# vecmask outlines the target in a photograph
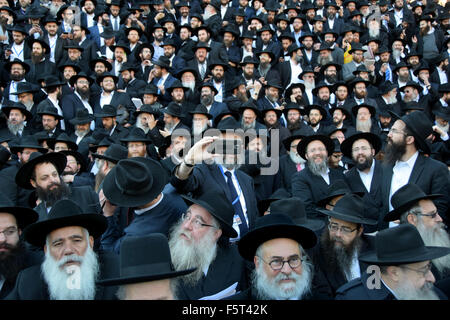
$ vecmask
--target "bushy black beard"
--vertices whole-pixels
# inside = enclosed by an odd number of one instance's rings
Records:
[[[11,250],[8,253],[4,252],[0,253],[0,275],[4,277],[7,283],[14,283],[16,279],[17,275],[25,266],[26,254],[25,247],[22,241],[19,241],[16,247],[6,243],[0,246]]]
[[[397,161],[401,159],[401,158],[406,152],[406,145],[405,141],[401,144],[396,144],[391,142],[386,144],[384,159],[387,163],[393,164]]]
[[[36,186],[36,191],[37,195],[40,200],[45,202],[46,206],[49,207],[53,206],[56,202],[62,199],[66,199],[70,196],[71,192],[69,187],[61,178],[61,180],[60,184],[54,183],[53,183],[46,188],[48,189],[44,189],[38,186]],[[52,190],[49,189],[55,185],[58,186],[56,189]]]
[[[366,158],[366,160],[362,163],[356,161],[356,165],[355,165],[358,170],[363,171],[371,167],[372,165],[373,160],[373,156],[371,154],[370,156]]]
[[[358,235],[348,246],[344,246],[335,248],[334,245],[335,242],[331,240],[329,232],[326,231],[322,233],[320,240],[322,253],[325,258],[326,256],[327,265],[325,266],[329,272],[341,272],[345,275],[350,273],[350,269],[353,261],[354,251],[359,252],[362,245],[362,240]]]
[[[287,124],[287,128],[292,132],[296,130],[301,128],[301,119],[298,120],[294,122],[295,123],[289,122]]]

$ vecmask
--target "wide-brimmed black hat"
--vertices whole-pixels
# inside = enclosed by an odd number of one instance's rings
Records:
[[[155,65],[157,65],[161,67],[162,68],[169,69],[170,67],[170,59],[165,56],[160,56],[158,60],[152,63]]]
[[[345,195],[339,200],[336,203],[333,209],[334,210],[318,209],[318,211],[328,216],[330,216],[343,221],[355,223],[360,224],[372,225],[376,225],[379,221],[365,217],[365,213],[364,202],[361,197],[355,194],[351,193]]]
[[[315,134],[303,138],[297,146],[297,150],[299,155],[304,159],[306,159],[306,151],[308,144],[312,142],[318,140],[323,142],[327,150],[328,156],[331,156],[334,150],[334,145],[332,141],[328,136]]]
[[[322,66],[321,65],[320,73],[323,74],[323,73],[328,67],[333,66],[335,67],[337,72],[339,72],[341,69],[342,68],[340,64],[333,62],[331,62],[326,64]]]
[[[148,138],[145,133],[141,128],[134,127],[125,138],[120,139],[120,142],[126,142],[124,143],[131,142],[143,142],[147,143],[147,144],[151,142],[151,139]]]
[[[312,104],[305,106],[304,114],[309,115],[310,111],[313,109],[319,110],[319,111],[322,116],[322,120],[326,118],[327,116],[327,111],[321,106],[317,104]]]
[[[94,158],[103,159],[117,164],[120,160],[127,159],[128,157],[128,149],[125,147],[119,144],[114,143],[110,145],[106,151],[102,154],[93,153],[92,155]]]
[[[383,95],[398,87],[396,85],[389,81],[386,81],[384,82],[378,86],[378,93],[381,95]]]
[[[423,111],[425,110],[423,106],[424,105],[422,105],[415,101],[410,101],[406,103],[402,106],[402,112],[405,113],[408,111]]]
[[[297,241],[305,250],[314,247],[318,239],[315,234],[311,229],[297,225],[290,217],[282,213],[278,214],[270,214],[256,219],[255,227],[242,237],[238,243],[238,249],[241,256],[245,259],[253,262],[255,254],[259,246],[269,240],[280,238],[287,238]]]
[[[351,50],[349,50],[350,55],[351,54],[355,51],[361,51],[365,52],[366,51],[360,43],[355,43],[354,41],[351,45]]]
[[[402,61],[398,63],[394,66],[393,71],[395,73],[401,68],[405,67],[409,69],[411,68],[411,66],[403,61]]]
[[[434,108],[432,111],[432,113],[436,116],[441,118],[447,121],[450,121],[450,109],[449,107],[445,107],[439,106],[438,108]]]
[[[357,76],[359,72],[365,72],[370,73],[370,72],[364,64],[362,64],[356,68],[356,70],[352,71],[353,75]]]
[[[120,69],[120,72],[127,71],[132,71],[137,72],[139,70],[139,66],[138,66],[134,63],[127,61],[128,62],[123,63]]]
[[[33,37],[29,39],[31,40],[26,41],[31,50],[32,48],[32,47],[35,42],[39,43],[42,47],[44,50],[45,48],[45,53],[48,54],[50,53],[50,46],[41,38],[35,38]]]
[[[31,208],[15,206],[13,202],[2,192],[0,192],[0,213],[8,213],[14,216],[16,220],[18,228],[22,230],[27,226],[37,221],[39,217],[38,213]]]
[[[107,104],[105,105],[104,105],[100,113],[94,113],[94,117],[99,118],[111,117],[115,117],[117,116],[117,112],[116,107],[112,105]]]
[[[209,66],[208,64],[208,69],[211,70],[215,68],[217,66],[222,66],[225,72],[228,68],[228,64],[221,60],[217,59],[215,60],[210,61]]]
[[[275,201],[270,204],[270,214],[286,214],[291,217],[291,218],[296,225],[304,227],[312,230],[317,232],[321,230],[326,226],[323,220],[308,218],[306,212],[304,204],[301,199],[296,197],[291,198],[283,199]]]
[[[278,189],[274,191],[270,197],[258,201],[258,210],[261,216],[265,214],[264,213],[269,207],[271,203],[278,200],[290,198],[291,194],[284,188],[278,188]]]
[[[367,140],[375,150],[375,155],[380,151],[382,144],[380,137],[372,133],[368,132],[359,132],[351,136],[346,138],[342,143],[340,148],[342,152],[345,157],[352,158],[352,147],[354,142],[358,140],[363,139]]]
[[[110,49],[114,52],[116,48],[121,48],[125,51],[128,56],[131,52],[129,45],[122,40],[120,40],[114,45],[110,46]]]
[[[19,32],[25,34],[23,35],[28,35],[28,33],[25,28],[22,24],[15,23],[12,27],[7,28],[7,30],[12,32],[13,31]]]
[[[450,83],[446,83],[444,84],[440,84],[438,90],[439,93],[446,93],[450,92]]]
[[[296,130],[293,133],[292,131],[292,135],[282,141],[283,144],[286,150],[288,151],[290,150],[290,146],[293,140],[300,139],[302,139],[310,135],[314,135],[314,131],[308,126],[302,126],[301,128]]]
[[[34,93],[38,91],[38,88],[34,85],[28,82],[19,82],[17,85],[17,91],[13,93],[9,93],[13,95],[18,95],[24,93]]]
[[[59,64],[58,67],[57,67],[60,72],[63,73],[65,68],[68,67],[72,67],[75,71],[77,74],[81,71],[81,67],[76,63],[72,62],[71,60],[67,59]]]
[[[80,51],[81,52],[85,51],[83,50],[85,49],[78,44],[74,42],[68,44],[63,47],[66,50],[71,49],[75,49]]]
[[[146,113],[153,114],[156,120],[157,119],[161,116],[161,110],[148,104],[144,104],[134,113],[135,117],[142,113]]]
[[[402,224],[397,227],[385,229],[378,232],[375,237],[375,250],[360,255],[359,260],[372,265],[397,265],[408,264],[431,260],[444,256],[450,253],[450,248],[446,247],[441,247],[425,246],[422,237],[415,226],[408,224]]]
[[[215,94],[218,94],[218,90],[215,87],[212,81],[208,81],[206,82],[200,83],[197,88],[200,93],[202,89],[202,88],[207,87],[211,88],[212,92],[213,90]]]
[[[128,37],[129,33],[129,32],[133,30],[138,32],[139,37],[142,37],[143,33],[143,31],[140,27],[134,26],[133,26],[126,28],[124,31],[126,36]]]
[[[222,230],[223,235],[230,238],[234,238],[237,237],[237,233],[233,226],[233,219],[235,211],[231,203],[223,192],[219,193],[211,191],[207,191],[197,198],[193,198],[188,196],[182,195],[182,197],[188,206],[196,204],[202,207],[208,211],[219,223]]]
[[[182,109],[181,106],[174,102],[172,102],[167,105],[167,107],[162,111],[166,114],[168,114],[175,117],[181,118],[183,115]]]
[[[213,117],[208,111],[206,107],[204,105],[200,104],[199,103],[193,111],[189,111],[189,113],[193,115],[196,114],[200,114],[205,115],[208,119],[212,119]]]
[[[114,37],[116,37],[116,32],[112,29],[114,28],[107,26],[109,27],[104,27],[103,32],[99,34],[100,36],[101,37],[105,39],[110,39]]]
[[[239,124],[234,117],[229,117],[222,119],[217,125],[217,129],[221,131],[221,132],[225,132],[228,130],[235,130],[240,129],[240,125]]]
[[[108,72],[112,70],[112,66],[111,63],[104,58],[100,57],[97,57],[99,58],[94,59],[89,62],[89,66],[91,70],[93,70],[95,69],[95,65],[99,62],[103,63],[105,66]]]
[[[26,116],[26,120],[30,122],[33,116],[31,112],[29,111],[28,110],[25,105],[20,102],[16,102],[10,101],[1,108],[3,109],[1,109],[8,119],[9,115],[9,114],[12,109],[16,109],[20,111],[21,111],[22,114]]]
[[[30,180],[32,177],[34,169],[36,165],[41,163],[48,162],[52,163],[56,167],[58,174],[62,174],[66,166],[67,159],[65,155],[57,152],[54,152],[43,154],[40,152],[33,152],[30,156],[29,161],[20,167],[15,177],[15,181],[17,185],[25,189],[31,190],[35,188],[30,184]]]
[[[72,87],[76,83],[78,79],[83,78],[87,79],[89,83],[89,87],[90,86],[94,83],[94,80],[84,72],[82,71],[78,73],[77,74],[72,76],[69,81],[69,82]]]
[[[400,219],[401,215],[408,210],[420,200],[431,200],[445,196],[442,194],[432,194],[428,195],[423,192],[421,188],[415,184],[409,183],[399,189],[392,195],[391,199],[391,203],[394,209],[387,214],[384,218],[384,221],[394,221]]]
[[[335,181],[329,185],[327,191],[327,195],[317,201],[317,205],[324,208],[332,199],[338,196],[341,196],[352,193],[351,189],[349,187],[345,181],[341,179]],[[352,192],[355,194],[361,197],[364,195],[364,192]]]
[[[59,134],[58,137],[47,142],[47,146],[48,145],[50,149],[54,150],[55,146],[55,145],[57,142],[61,142],[66,143],[69,149],[72,150],[76,151],[78,148],[78,146],[74,140],[70,138],[67,134],[63,132],[64,133]]]
[[[17,152],[21,152],[25,148],[36,149],[39,151],[37,152],[45,153],[48,151],[47,149],[42,147],[39,143],[36,137],[35,137],[31,135],[27,135],[21,137],[18,143],[13,144],[15,145],[10,144],[10,151],[12,154],[16,154]],[[12,139],[16,138],[15,136],[8,140],[4,140],[1,142],[7,141],[14,140]],[[5,137],[8,138],[10,137]]]
[[[274,53],[271,51],[267,49],[263,50],[262,50],[255,53],[255,55],[259,60],[259,56],[264,53],[268,54],[271,58],[271,61],[274,61],[275,57]]]
[[[97,75],[96,80],[97,84],[101,85],[99,84],[102,82],[104,78],[108,77],[112,77],[116,85],[119,79],[114,73],[110,72],[106,72],[102,74],[101,75]]]
[[[356,105],[352,107],[352,112],[355,117],[356,117],[359,109],[363,107],[367,108],[369,111],[372,117],[376,116],[376,109],[375,107],[371,105],[366,103],[361,103],[363,104]]]
[[[11,157],[11,153],[7,148],[0,144],[0,166],[2,166],[6,164],[10,158]]]
[[[193,272],[197,268],[176,271],[172,263],[169,245],[166,236],[160,233],[155,233],[138,237],[126,237],[121,244],[120,249],[120,272],[118,278],[105,279],[97,282],[97,284],[105,286],[123,285],[153,281],[172,278],[182,276]],[[152,253],[148,254],[149,248],[152,248]]]
[[[63,150],[59,152],[67,156],[69,155],[74,157],[79,165],[80,165],[80,169],[79,172],[85,172],[87,168],[87,164],[85,159],[82,154],[77,151],[71,150]]]
[[[189,90],[190,89],[184,86],[183,86],[181,81],[177,79],[175,79],[171,85],[166,89],[170,95],[174,89],[177,88],[181,88],[185,92]]]
[[[98,147],[108,147],[114,143],[116,141],[112,139],[105,130],[99,131],[95,130],[92,135],[87,138],[86,137],[86,141],[89,145],[89,150],[93,153],[97,152]]]
[[[418,76],[420,71],[424,70],[428,70],[431,74],[432,70],[432,69],[425,60],[422,60],[419,65],[413,72],[414,75],[417,76]]]
[[[351,87],[356,87],[354,86],[358,83],[364,83],[366,87],[370,85],[370,81],[367,80],[361,77],[355,77],[351,82],[351,84],[350,82]]]
[[[287,119],[288,117],[288,111],[291,110],[298,110],[302,116],[303,115],[304,115],[305,110],[304,106],[301,106],[297,103],[292,102],[288,102],[284,108],[283,111],[283,113]],[[290,96],[290,93],[291,95],[293,89],[297,87],[302,89],[303,88],[302,85],[304,84],[296,83],[298,84],[293,84],[291,85],[287,88],[285,96]]]
[[[255,113],[257,117],[261,117],[261,113],[257,106],[256,105],[253,101],[254,101],[253,99],[249,99],[249,100],[242,104],[242,105],[238,110],[241,115],[246,109],[251,109]],[[274,108],[273,110],[275,110]]]
[[[60,228],[72,226],[79,226],[88,230],[90,236],[97,238],[103,234],[107,227],[107,220],[102,214],[96,213],[85,213],[74,201],[67,199],[63,199],[54,204],[48,214],[46,219],[32,224],[25,228],[24,233],[24,237],[27,242],[38,247],[43,247],[46,241],[47,235],[53,231]]]
[[[55,117],[55,118],[60,120],[64,118],[64,117],[58,114],[58,110],[54,106],[50,105],[45,105],[43,109],[40,110],[37,114],[42,116],[43,115],[50,115]]]
[[[346,117],[346,119],[351,119],[351,115],[347,108],[346,108],[342,105],[336,105],[330,109],[330,115],[333,116],[335,110],[341,110],[341,111]]]
[[[331,94],[333,87],[333,85],[328,84],[323,81],[320,81],[314,88],[313,90],[312,88],[312,93],[317,96],[318,94],[319,89],[327,87],[330,91]]]
[[[106,198],[116,205],[124,207],[138,207],[147,204],[156,198],[162,191],[168,181],[168,176],[166,172],[158,162],[150,158],[138,157],[120,160],[115,167],[108,173],[104,180],[103,188]]]
[[[82,108],[82,109],[77,110],[76,116],[70,120],[69,121],[70,123],[74,125],[81,124],[89,123],[94,120],[94,116],[91,114],[89,114],[89,112],[86,108]]]
[[[55,87],[65,85],[63,84],[67,84],[66,83],[62,81],[57,77],[52,75],[51,75],[42,80],[46,83],[41,87],[44,88]]]

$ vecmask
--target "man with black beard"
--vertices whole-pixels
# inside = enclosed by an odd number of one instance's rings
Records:
[[[200,104],[206,107],[208,111],[213,117],[213,119],[221,113],[228,109],[225,103],[219,102],[215,100],[215,95],[217,94],[217,90],[214,85],[210,82],[205,82],[200,85],[198,89],[200,92]]]
[[[169,244],[172,260],[176,270],[198,268],[192,273],[180,278],[178,299],[192,300],[204,298],[217,300],[225,298],[237,292],[246,289],[245,266],[244,262],[238,253],[236,246],[229,243],[229,238],[234,238],[238,235],[233,226],[234,208],[223,192],[217,193],[213,191],[207,191],[196,198],[181,196],[189,207],[180,220],[173,226],[169,239]],[[208,298],[208,297],[217,294],[217,296]]]
[[[429,15],[422,15],[419,19],[419,32],[416,38],[417,44],[417,51],[423,53],[423,58],[429,65],[433,65],[437,63],[439,59],[440,53],[443,49],[444,34],[442,30],[434,28],[431,23],[435,20]]]
[[[306,227],[298,225],[285,213],[285,207],[281,201],[274,203],[274,213],[271,206],[271,213],[260,218],[255,228],[244,237],[238,244],[239,252],[244,259],[255,264],[255,268],[252,273],[250,288],[230,298],[234,300],[304,300],[313,299],[311,292],[313,267],[305,250],[313,247],[317,243],[317,238],[313,231]]]
[[[343,140],[341,147],[341,151],[346,158],[354,160],[355,166],[345,173],[345,179],[352,192],[362,192],[366,216],[376,220],[382,215],[381,211],[382,209],[381,186],[382,176],[383,172],[381,163],[374,158],[381,149],[381,141],[379,137],[372,133],[357,133]],[[376,231],[371,225],[366,227],[368,233]]]
[[[17,87],[19,82],[26,82],[25,77],[30,70],[30,66],[26,63],[18,59],[12,61],[4,64],[4,69],[9,75],[11,81],[7,83],[3,91],[3,105],[8,101],[18,102],[18,98],[17,95],[12,94],[17,92]]]
[[[328,85],[334,85],[338,82],[339,78],[339,73],[341,69],[341,65],[334,63],[329,63],[321,67],[321,74],[323,74],[323,78],[324,82]]]
[[[48,219],[29,225],[24,231],[25,240],[32,245],[43,249],[45,258],[41,265],[32,266],[19,273],[14,289],[6,299],[11,300],[108,300],[113,299],[117,288],[107,288],[97,287],[96,281],[105,277],[111,277],[117,258],[113,256],[97,255],[93,248],[95,238],[100,237],[106,228],[106,219],[100,214],[82,210],[77,204],[70,200],[61,200],[54,204],[48,215]]]
[[[38,255],[32,254],[32,252],[26,249],[24,244],[20,237],[24,228],[28,225],[37,221],[38,217],[37,213],[33,210],[23,207],[15,207],[13,202],[0,192],[0,228],[2,231],[0,235],[0,299],[4,299],[10,292],[13,288],[16,281],[16,278],[19,272],[24,269],[38,263]]]
[[[347,194],[337,201],[332,210],[328,210],[320,209],[319,211],[328,216],[328,229],[324,230],[321,236],[319,245],[313,249],[312,258],[314,262],[316,282],[324,285],[324,292],[330,299],[334,299],[338,288],[348,282],[361,276],[365,271],[367,266],[359,263],[358,259],[360,254],[369,249],[369,243],[363,233],[364,229],[363,224],[368,225],[376,225],[378,220],[368,218],[364,209],[364,204],[362,198],[354,194]]]
[[[39,213],[39,221],[47,219],[49,210],[58,200],[65,199],[71,199],[81,206],[84,212],[91,212],[100,213],[102,212],[97,195],[90,186],[70,187],[60,177],[65,169],[67,160],[66,155],[58,152],[43,154],[39,152],[33,152],[30,156],[29,161],[20,168],[15,176],[15,180],[18,186],[30,190],[36,189],[38,205],[34,210]]]
[[[439,198],[435,200],[435,204],[438,209],[438,213],[448,225],[447,217],[449,188],[448,185],[448,168],[442,163],[424,155],[432,153],[426,140],[433,133],[432,123],[424,113],[420,111],[416,111],[397,119],[394,123],[388,135],[385,151],[384,161],[386,164],[383,170],[382,190],[383,212],[388,212],[393,209],[391,199],[392,195],[403,186],[408,183],[413,183],[417,185],[427,194],[444,194],[443,199]],[[380,223],[380,228],[386,228],[388,223]]]
[[[300,198],[305,205],[305,209],[308,216],[313,218],[318,216],[317,210],[319,200],[328,196],[328,187],[337,180],[343,180],[344,176],[340,170],[328,167],[328,156],[332,154],[334,150],[334,144],[328,136],[314,134],[303,138],[297,146],[297,150],[300,157],[307,160],[307,165],[305,169],[295,173],[292,177],[292,196]]]
[[[39,39],[33,38],[32,41],[29,41],[28,44],[31,49],[31,59],[24,61],[30,65],[30,73],[29,71],[26,77],[26,80],[32,83],[37,83],[37,79],[46,73],[51,74],[56,74],[56,68],[55,64],[45,57],[50,53],[50,48],[48,44],[43,39]]]
[[[394,209],[385,216],[385,221],[400,221],[400,224],[410,224],[416,227],[426,246],[443,247],[450,248],[450,238],[442,219],[436,210],[433,200],[444,195],[426,195],[416,184],[406,184],[395,193],[392,197],[392,202]],[[448,255],[431,261],[433,265],[431,269],[436,281],[448,279],[450,275],[450,256]]]

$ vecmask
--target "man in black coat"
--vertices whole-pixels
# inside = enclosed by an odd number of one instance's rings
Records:
[[[94,251],[94,239],[100,236],[106,228],[106,219],[98,213],[85,212],[71,200],[61,200],[54,204],[48,215],[48,219],[31,225],[24,232],[24,236],[27,242],[36,247],[43,248],[45,258],[42,264],[25,269],[18,275],[15,287],[6,299],[11,300],[109,300],[115,298],[116,287],[105,288],[97,286],[96,281],[104,277],[111,277],[117,271],[118,265],[117,257],[102,255],[98,258]],[[74,280],[73,276],[77,274],[80,278]],[[80,272],[74,273],[74,267]]]
[[[317,210],[319,200],[326,197],[328,193],[328,186],[338,180],[345,179],[342,173],[339,169],[328,168],[328,155],[332,154],[334,150],[334,144],[331,139],[326,136],[320,135],[311,135],[301,140],[297,147],[298,153],[301,157],[307,160],[307,167],[299,172],[295,173],[292,177],[292,196],[300,198],[304,202],[307,215],[312,218],[317,217]]]
[[[139,98],[143,89],[147,84],[147,82],[141,79],[137,79],[135,76],[138,70],[136,65],[129,62],[125,62],[122,66],[120,70],[121,76],[121,82],[118,86],[119,90],[117,91],[126,93],[132,98]]]
[[[23,61],[30,65],[30,73],[29,71],[26,77],[26,80],[32,83],[37,84],[37,79],[46,73],[51,74],[56,74],[56,65],[45,57],[50,53],[50,48],[46,42],[42,39],[33,39],[27,43],[31,49],[31,59]]]

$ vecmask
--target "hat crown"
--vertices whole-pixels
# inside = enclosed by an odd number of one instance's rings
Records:
[[[107,104],[109,105],[103,105],[103,110],[102,110],[104,114],[107,114],[116,115],[116,107],[112,105]]]
[[[254,229],[257,229],[261,228],[276,225],[290,225],[294,226],[295,224],[291,217],[282,212],[275,214],[271,214],[263,216],[257,219],[256,220]]]
[[[340,200],[338,200],[334,207],[333,211],[334,211],[363,220],[365,219],[364,214],[364,203],[361,197],[354,194],[348,193],[343,196]]]
[[[48,215],[46,220],[56,219],[61,218],[68,217],[81,214],[84,214],[83,210],[73,201],[68,199],[62,199],[55,203],[52,207]]]
[[[222,130],[235,130],[241,127],[239,126],[238,122],[235,119],[234,117],[228,117],[224,119],[223,119],[218,123],[217,128],[217,129]]]
[[[153,182],[153,177],[152,173],[148,167],[143,163],[139,161],[135,158],[130,158],[119,161],[118,165],[114,168],[116,172],[115,181],[115,187],[119,190],[121,194],[128,195],[142,195],[151,189]]]
[[[116,159],[120,160],[125,159],[127,159],[128,155],[128,149],[121,145],[114,143],[112,144],[111,144],[105,152],[104,155],[105,156]]]
[[[270,214],[281,214],[279,213],[285,214],[292,218],[294,222],[306,224],[307,222],[307,218],[305,209],[304,204],[301,199],[296,197],[291,197],[293,198],[282,199],[275,201],[270,204]]]
[[[428,117],[421,111],[416,111],[402,117],[401,116],[401,120],[406,124],[406,126],[414,132],[414,136],[416,136],[424,141],[425,141],[428,136],[433,133],[432,124]]]
[[[418,186],[414,184],[409,183],[405,185],[404,185],[393,194],[391,199],[391,203],[394,209],[396,209],[411,201],[411,199],[423,197],[427,196]]]
[[[85,108],[77,110],[76,117],[77,118],[81,119],[85,119],[86,117],[86,120],[89,116],[89,111]]]

